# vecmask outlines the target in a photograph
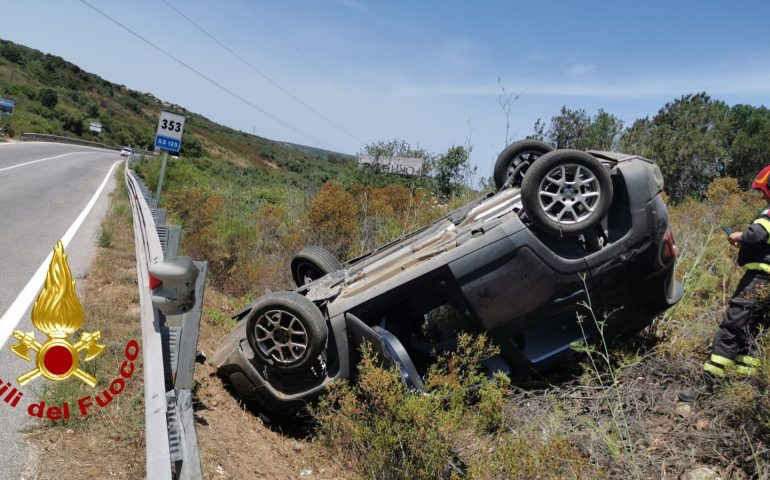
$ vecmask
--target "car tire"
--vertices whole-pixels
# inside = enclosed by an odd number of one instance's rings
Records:
[[[276,371],[287,373],[305,369],[316,360],[323,350],[328,334],[326,322],[322,313],[314,303],[305,297],[295,292],[278,292],[263,296],[255,303],[246,319],[246,333],[248,343],[254,353],[255,361]]]
[[[305,285],[332,272],[343,269],[343,264],[333,254],[321,246],[314,245],[305,248],[295,255],[292,259],[290,266],[292,277],[296,285],[300,287]]]
[[[575,236],[596,225],[607,214],[612,198],[612,183],[609,173],[596,158],[582,151],[565,149],[553,151],[542,156],[529,169],[522,183],[522,205],[528,217],[539,230],[558,236]]]
[[[522,140],[511,144],[503,150],[498,157],[494,168],[493,177],[495,185],[498,190],[505,186],[511,176],[515,176],[509,185],[517,188],[521,186],[524,175],[536,159],[553,150],[551,146],[543,142],[536,140]]]

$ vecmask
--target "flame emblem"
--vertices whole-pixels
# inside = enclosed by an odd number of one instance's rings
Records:
[[[82,327],[84,319],[83,308],[76,295],[75,282],[68,264],[63,245],[60,240],[56,245],[43,288],[33,306],[31,316],[33,325],[48,336],[48,340],[41,344],[37,341],[33,332],[14,331],[13,337],[20,342],[10,348],[16,355],[27,361],[32,361],[29,350],[36,352],[35,360],[36,368],[18,377],[17,381],[22,386],[41,375],[48,380],[59,381],[75,376],[92,388],[98,383],[96,378],[79,368],[79,352],[86,350],[85,361],[89,361],[101,354],[106,346],[95,343],[101,338],[101,332],[82,333],[79,341],[73,344],[69,340],[70,336]]]

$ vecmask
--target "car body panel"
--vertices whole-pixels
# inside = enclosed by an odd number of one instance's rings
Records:
[[[661,194],[663,186],[657,165],[642,157],[606,152],[591,152],[611,174],[615,197],[599,229],[606,245],[594,252],[574,237],[560,238],[538,232],[523,219],[520,190],[510,189],[485,196],[396,241],[344,264],[342,268],[295,290],[315,302],[328,320],[329,334],[325,358],[319,360],[313,373],[305,373],[304,386],[297,387],[297,374],[285,375],[259,367],[245,342],[244,321],[236,327],[212,361],[226,377],[237,373],[235,383],[247,380],[246,387],[236,385],[236,391],[243,396],[255,395],[264,408],[290,410],[298,405],[297,400],[310,401],[322,393],[330,380],[352,378],[361,342],[368,341],[386,364],[401,365],[402,380],[412,388],[419,388],[419,372],[434,352],[453,348],[456,332],[485,333],[502,348],[496,367],[514,375],[546,371],[564,361],[574,343],[612,339],[637,332],[682,297],[682,289],[674,277],[674,260],[660,257],[669,219]],[[439,324],[437,339],[428,339],[425,328],[439,312],[451,312],[445,325]],[[590,315],[608,319],[602,332],[596,322],[587,321]],[[249,307],[233,318],[242,319],[250,313]],[[589,299],[593,311],[585,308]]]

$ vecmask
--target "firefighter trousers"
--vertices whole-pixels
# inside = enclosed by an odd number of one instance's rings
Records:
[[[731,361],[748,354],[752,347],[751,342],[755,339],[760,327],[768,327],[768,313],[770,309],[770,277],[767,273],[757,270],[748,270],[740,281],[735,292],[730,300],[723,319],[714,337],[712,344],[712,354]]]

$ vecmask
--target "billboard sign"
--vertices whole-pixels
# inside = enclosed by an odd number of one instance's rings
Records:
[[[7,115],[12,115],[15,105],[15,101],[7,99],[0,98],[0,115],[6,114]]]
[[[181,142],[185,120],[183,115],[161,110],[155,140],[155,147],[174,152],[179,152],[181,146]]]
[[[96,133],[101,133],[102,129],[102,127],[101,123],[92,121],[90,124],[89,130]]]
[[[410,176],[419,176],[422,174],[423,158],[399,157],[364,155],[359,155],[359,164],[364,167],[372,168],[379,172],[396,174]]]

